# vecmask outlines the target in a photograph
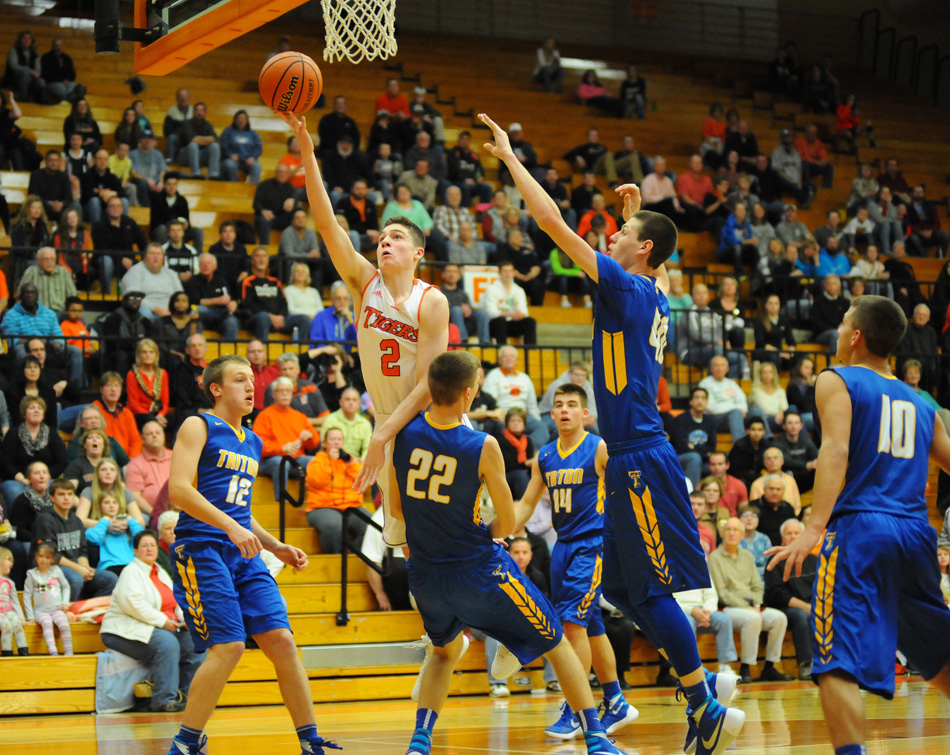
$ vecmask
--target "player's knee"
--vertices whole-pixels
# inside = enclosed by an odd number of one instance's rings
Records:
[[[278,628],[253,636],[261,649],[269,659],[275,658],[291,652],[296,654],[296,645],[292,634],[287,628]]]
[[[234,642],[219,643],[212,646],[208,651],[209,657],[213,657],[224,663],[228,663],[232,665],[236,665],[240,659],[245,649],[245,642],[236,641]]]

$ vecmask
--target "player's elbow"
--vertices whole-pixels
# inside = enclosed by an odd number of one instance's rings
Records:
[[[516,529],[516,521],[514,511],[496,512],[496,519],[493,521],[492,532],[493,537],[503,539],[512,535]]]

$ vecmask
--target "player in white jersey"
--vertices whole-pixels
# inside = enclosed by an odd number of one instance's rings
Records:
[[[314,218],[335,267],[351,294],[358,317],[356,324],[363,377],[376,410],[376,426],[356,482],[361,493],[379,481],[386,511],[384,538],[389,546],[405,546],[405,525],[390,516],[388,490],[391,441],[401,429],[431,403],[427,374],[430,361],[448,348],[448,303],[441,291],[415,278],[415,271],[424,254],[425,236],[416,225],[404,217],[390,218],[379,235],[377,251],[378,269],[354,248],[349,236],[338,224],[316,160],[312,141],[306,127],[306,120],[289,113],[278,113],[292,129],[304,157],[308,197]]]

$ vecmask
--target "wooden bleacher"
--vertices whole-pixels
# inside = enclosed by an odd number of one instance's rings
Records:
[[[322,65],[328,99],[343,92],[366,138],[374,116],[374,100],[391,74],[402,79],[404,92],[421,82],[444,115],[450,145],[460,129],[473,130],[473,144],[493,181],[498,162],[480,148],[487,133],[472,114],[485,109],[499,122],[521,121],[542,162],[550,161],[566,176],[570,168],[559,156],[583,140],[589,126],[597,125],[603,142],[616,149],[625,133],[634,133],[638,149],[647,155],[664,154],[671,169],[681,172],[700,139],[701,125],[711,100],[741,109],[765,149],[776,145],[781,128],[801,128],[813,118],[763,92],[748,77],[749,62],[694,59],[653,54],[640,70],[650,83],[650,97],[657,105],[642,123],[612,119],[573,101],[579,72],[569,72],[563,96],[547,95],[529,81],[534,58],[533,45],[477,38],[402,32],[396,67],[379,63]],[[193,101],[206,101],[209,119],[220,133],[237,109],[245,109],[264,142],[263,173],[266,178],[283,152],[287,129],[260,103],[255,84],[259,68],[278,35],[291,32],[304,51],[320,50],[323,41],[279,20],[199,59],[174,76],[147,79],[146,112],[157,132],[177,86],[190,87]],[[348,601],[353,615],[348,627],[336,627],[335,612],[339,607],[340,556],[321,555],[318,539],[296,511],[288,511],[288,539],[311,554],[311,567],[299,574],[282,573],[278,581],[288,603],[298,645],[416,640],[423,631],[417,614],[410,612],[379,613],[357,558],[350,558]],[[845,204],[858,159],[876,161],[896,153],[909,180],[926,182],[937,197],[948,173],[950,126],[922,99],[896,92],[863,73],[846,72],[847,85],[858,94],[864,113],[875,121],[879,149],[860,148],[858,157],[835,155],[835,188],[820,191],[816,202],[799,216],[811,228],[822,224],[825,212]],[[76,657],[48,659],[37,627],[27,627],[32,657],[0,659],[0,715],[92,711],[96,652],[102,648],[95,625],[73,625]],[[43,52],[53,35],[64,37],[89,92],[87,98],[104,134],[106,147],[112,147],[112,131],[123,109],[134,99],[124,82],[132,70],[130,45],[118,56],[94,57],[91,32],[56,27],[55,18],[23,16],[9,5],[0,6],[0,49],[9,49],[19,28],[31,26]],[[323,670],[310,676],[317,701],[407,697],[414,680],[416,667]],[[217,241],[217,225],[225,219],[252,220],[252,185],[184,180],[179,184],[209,245]],[[247,652],[221,703],[229,706],[279,702],[272,670],[258,650]],[[43,150],[62,147],[62,123],[70,107],[23,104],[22,128]],[[452,694],[474,694],[488,691],[481,646],[475,642],[453,680]],[[706,233],[680,235],[683,268],[714,273],[715,244]],[[632,654],[634,669],[626,676],[632,684],[650,684],[656,673],[656,652],[639,639]],[[279,509],[270,497],[270,480],[254,486],[254,515],[272,532],[278,525]],[[26,193],[28,174],[2,172],[0,182],[14,212]],[[627,50],[571,49],[569,53],[607,60],[621,69],[627,63]],[[590,321],[589,313],[564,314],[555,306],[534,311],[540,322]],[[912,259],[921,280],[933,280],[942,262]],[[276,335],[267,343],[271,360],[292,344]],[[702,636],[699,643],[703,659],[715,659],[713,638]],[[568,365],[546,355],[545,375]],[[527,369],[540,389],[539,367],[529,363]],[[309,125],[312,133],[324,111],[313,111]],[[134,207],[132,217],[146,223],[147,211]],[[688,367],[678,382],[695,382]],[[794,657],[789,638],[782,655]],[[597,179],[610,200],[613,196],[602,179]],[[9,244],[9,236],[0,235],[0,247]],[[932,474],[930,502],[937,490]]]

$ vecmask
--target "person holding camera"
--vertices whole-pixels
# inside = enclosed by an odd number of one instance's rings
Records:
[[[306,489],[305,510],[308,524],[318,530],[323,554],[336,554],[342,552],[343,536],[348,536],[355,548],[360,546],[367,525],[365,520],[355,515],[348,517],[347,532],[343,532],[343,513],[347,508],[362,507],[362,495],[354,489],[354,483],[362,468],[362,463],[343,450],[344,434],[340,428],[332,428],[325,433],[322,450],[317,453],[307,468],[305,485]],[[370,512],[363,507],[364,512],[369,516]]]

